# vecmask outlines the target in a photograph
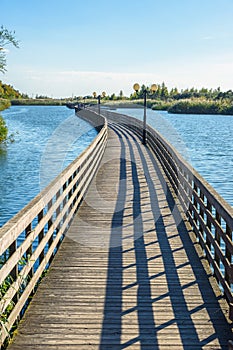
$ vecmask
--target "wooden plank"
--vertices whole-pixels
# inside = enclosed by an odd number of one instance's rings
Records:
[[[130,132],[118,126],[113,126],[109,131],[109,138],[106,150],[99,169],[55,258],[48,274],[39,287],[9,349],[13,350],[26,349],[42,350],[85,349],[121,349],[125,348],[138,349],[227,349],[228,340],[232,337],[231,326],[227,317],[228,307],[208,267],[200,249],[195,250],[191,231],[179,215],[164,177],[164,173],[150,150],[141,145],[140,141]]]

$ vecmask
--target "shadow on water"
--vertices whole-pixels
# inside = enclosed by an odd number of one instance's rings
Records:
[[[211,346],[211,341],[218,339],[221,349],[227,349],[227,342],[232,335],[231,330],[231,325],[227,325],[226,321],[201,262],[194,248],[185,225],[176,209],[175,202],[152,153],[146,148],[142,149],[134,135],[127,131],[123,131],[115,126],[111,127],[117,134],[121,143],[120,178],[125,180],[127,175],[126,162],[126,146],[129,150],[131,159],[131,169],[133,185],[133,226],[134,244],[132,250],[135,257],[134,265],[136,269],[136,281],[123,285],[125,267],[123,266],[124,256],[128,251],[123,249],[123,226],[124,210],[122,210],[122,200],[126,203],[127,197],[126,181],[120,181],[117,203],[112,220],[111,237],[109,251],[108,270],[105,303],[101,339],[99,349],[125,349],[136,343],[141,350],[152,349],[160,349],[159,338],[159,332],[168,328],[168,335],[170,326],[177,326],[180,339],[183,349],[202,349],[206,346]],[[133,144],[137,149],[146,177],[150,200],[153,204],[151,208],[154,219],[156,235],[151,243],[152,245],[155,241],[159,243],[164,270],[152,278],[149,274],[148,261],[156,260],[157,256],[147,257],[146,246],[143,233],[143,221],[141,213],[141,190],[138,178],[138,172],[135,159]],[[149,156],[150,160],[163,188],[171,212],[177,227],[182,246],[188,256],[187,261],[181,266],[177,266],[174,256],[176,249],[172,248],[167,235],[166,228],[159,204],[158,196],[148,166],[145,155]],[[173,316],[166,322],[156,324],[154,310],[157,302],[162,301],[166,296],[171,299]],[[211,336],[200,336],[196,327],[193,316],[205,308],[207,315],[207,320],[213,328]],[[125,343],[122,334],[124,316],[136,311],[138,326],[133,325],[139,334],[130,336],[130,328],[128,332],[128,339]],[[195,284],[201,291],[202,300],[192,310],[186,303],[185,292]],[[157,284],[156,278],[164,274],[166,275],[168,293],[153,299],[151,295],[151,286]],[[135,305],[123,309],[123,291],[135,287],[137,288],[137,297]],[[186,285],[180,282],[179,269],[190,264],[195,278]],[[166,344],[175,346],[174,341],[170,337]],[[165,308],[163,313],[167,313]]]

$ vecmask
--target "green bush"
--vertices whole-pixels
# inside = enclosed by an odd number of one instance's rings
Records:
[[[191,99],[189,100],[184,100],[174,103],[168,108],[168,112],[173,113],[198,114],[233,114],[233,106],[228,102],[224,102],[211,100],[197,99]]]
[[[4,99],[0,99],[0,111],[5,110],[3,109],[9,108],[11,104],[9,100]]]
[[[0,143],[1,143],[7,139],[8,131],[6,124],[3,118],[0,115]]]
[[[228,105],[230,106],[226,106],[224,109],[224,114],[229,115],[233,115],[233,105]]]
[[[168,110],[172,104],[171,102],[155,101],[157,102],[153,102],[151,107],[153,111],[154,110]]]
[[[12,99],[11,101],[11,105],[37,105],[54,106],[65,105],[67,102],[65,100],[47,99]]]

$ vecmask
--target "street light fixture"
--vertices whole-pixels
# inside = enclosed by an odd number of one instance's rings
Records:
[[[94,99],[95,98],[99,99],[98,100],[98,113],[100,116],[100,105],[101,97],[103,97],[103,99],[106,95],[106,91],[105,93],[103,90],[102,95],[98,95],[98,97],[96,92],[93,92]]]
[[[143,126],[143,140],[142,142],[145,146],[146,144],[146,129],[147,125],[146,122],[146,118],[147,100],[147,93],[150,91],[154,93],[157,89],[157,88],[156,84],[152,84],[150,89],[149,91],[145,88],[143,91],[144,105],[144,109]],[[141,86],[137,83],[136,82],[133,86],[133,87],[137,94],[138,90],[139,92],[140,87]]]

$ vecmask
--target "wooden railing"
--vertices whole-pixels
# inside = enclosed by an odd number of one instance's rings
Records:
[[[8,336],[10,331],[20,318],[43,273],[49,266],[97,169],[103,154],[107,139],[107,124],[105,119],[90,111],[81,111],[81,116],[90,121],[100,130],[98,135],[85,152],[72,163],[46,188],[21,211],[0,229],[0,258],[1,268],[0,273],[1,345]],[[232,239],[233,227],[233,208],[222,199],[219,195],[178,153],[161,135],[148,125],[147,132],[147,144],[154,152],[158,158],[164,171],[184,210],[217,280],[230,306],[229,316],[233,320],[233,298],[231,285],[233,280],[233,267],[232,263],[233,247]],[[143,129],[142,122],[134,118],[111,112],[106,112],[106,116],[111,120],[125,126],[141,136]]]
[[[94,126],[100,130],[97,136],[88,148],[73,162],[47,187],[38,195],[22,210],[13,218],[0,229],[0,296],[1,324],[0,333],[1,345],[3,344],[13,326],[18,322],[28,303],[29,298],[34,291],[43,273],[48,267],[57,250],[88,187],[98,167],[104,151],[107,139],[107,123],[105,118],[101,117],[94,113],[89,113],[90,120]],[[83,117],[88,121],[88,116],[86,113]]]
[[[157,132],[151,127],[147,125],[147,145],[153,150],[160,162],[162,167],[180,202],[199,243],[203,250],[221,289],[224,294],[229,305],[229,317],[233,321],[233,296],[232,292],[233,274],[233,244],[232,240],[233,226],[233,209],[201,176],[198,172],[193,169],[171,145]],[[143,123],[138,119],[108,111],[106,114],[107,118],[115,122],[119,123],[132,130],[142,137]]]

